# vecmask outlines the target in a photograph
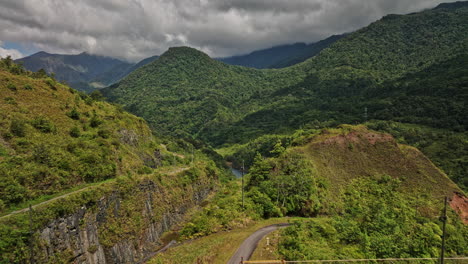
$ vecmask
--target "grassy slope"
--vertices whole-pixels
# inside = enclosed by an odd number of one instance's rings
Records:
[[[168,154],[158,143],[144,120],[125,112],[117,107],[104,102],[95,101],[49,78],[33,78],[25,74],[13,74],[5,69],[0,69],[0,146],[1,176],[0,190],[1,196],[0,211],[23,202],[38,198],[44,195],[51,195],[69,190],[88,183],[98,182],[121,175],[150,170],[161,162],[155,156],[154,151],[161,149],[162,156]],[[70,117],[72,112],[76,114],[73,118]]]
[[[405,192],[416,192],[426,195],[430,195],[437,200],[446,195],[451,197],[455,191],[461,191],[456,185],[426,157],[417,149],[409,146],[397,144],[391,135],[370,131],[362,126],[353,127],[349,126],[344,126],[340,129],[325,130],[304,146],[296,147],[293,151],[303,152],[307,157],[311,159],[320,176],[327,178],[333,195],[337,193],[353,179],[366,176],[387,175],[403,180],[402,187]]]
[[[266,215],[277,215],[279,210],[284,214],[298,214],[303,215],[332,214],[343,210],[341,195],[345,188],[352,180],[369,177],[376,179],[388,176],[399,179],[401,183],[399,190],[407,195],[421,197],[429,201],[437,201],[442,200],[444,196],[453,197],[455,193],[463,193],[461,189],[416,148],[405,145],[398,144],[391,135],[368,130],[365,126],[342,125],[338,128],[299,133],[288,140],[292,141],[284,149],[280,143],[276,143],[270,158],[256,158],[248,173],[247,190],[251,190],[251,197],[264,197],[257,202],[263,204]],[[310,189],[304,188],[304,184],[312,184]],[[298,208],[297,203],[302,204]]]
[[[222,173],[211,160],[199,151],[184,151],[188,143],[171,141],[161,144],[161,140],[155,138],[144,120],[126,112],[120,108],[105,102],[97,101],[66,86],[45,75],[25,71],[7,60],[0,60],[0,210],[3,215],[0,219],[0,263],[20,263],[28,259],[28,245],[32,241],[36,252],[41,252],[43,245],[35,240],[35,235],[31,236],[30,230],[40,230],[53,219],[76,213],[77,208],[87,207],[91,215],[98,210],[99,201],[114,194],[122,198],[122,217],[111,217],[100,225],[99,240],[102,246],[109,247],[122,240],[135,238],[153,222],[161,221],[162,214],[179,206],[183,207],[192,206],[202,188],[213,189]],[[146,209],[144,201],[149,196],[140,187],[149,184],[158,186],[158,190],[152,199],[154,210],[153,218],[141,218]],[[32,223],[27,212],[7,214],[12,211],[29,205],[35,203]],[[69,261],[69,251],[52,253],[57,261]],[[39,262],[45,262],[41,255],[37,257]],[[46,200],[60,195],[64,195],[58,199]]]

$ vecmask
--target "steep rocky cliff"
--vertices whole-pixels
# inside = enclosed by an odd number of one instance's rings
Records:
[[[201,202],[213,189],[218,176],[212,163],[198,164],[179,173],[156,174],[139,179],[122,179],[77,193],[59,200],[55,203],[34,209],[29,217],[27,213],[14,215],[0,219],[0,225],[4,224],[12,228],[9,233],[1,235],[17,236],[15,243],[10,244],[8,248],[2,247],[2,256],[0,263],[18,263],[30,261],[37,263],[55,263],[59,262],[78,263],[138,263],[143,261],[162,246],[161,235],[175,224],[180,222],[188,209]],[[18,230],[24,230],[23,234],[28,237],[18,237]],[[28,229],[32,230],[34,234],[28,236]]]

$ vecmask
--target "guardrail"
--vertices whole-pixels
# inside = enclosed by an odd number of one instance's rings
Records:
[[[243,264],[274,264],[297,263],[342,263],[346,262],[355,263],[371,263],[373,264],[382,262],[385,263],[406,263],[410,264],[415,263],[423,263],[427,264],[432,263],[436,263],[440,262],[440,258],[387,258],[385,259],[351,259],[329,260],[308,260],[298,261],[276,260],[252,260],[246,261],[242,260],[238,263]],[[446,264],[468,264],[468,257],[455,257],[453,258],[444,258]]]

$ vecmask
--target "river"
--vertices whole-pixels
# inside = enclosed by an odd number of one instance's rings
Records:
[[[234,174],[236,178],[241,178],[242,176],[242,172],[239,170],[235,169],[231,167],[230,169],[233,174]]]

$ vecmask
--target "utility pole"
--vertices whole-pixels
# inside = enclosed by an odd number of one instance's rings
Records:
[[[443,215],[441,218],[441,219],[443,222],[443,230],[441,250],[441,256],[440,263],[443,264],[444,264],[445,243],[446,233],[447,212],[447,197],[446,195],[444,202],[444,208]]]
[[[241,171],[242,185],[242,209],[244,209],[244,161],[243,159]]]

